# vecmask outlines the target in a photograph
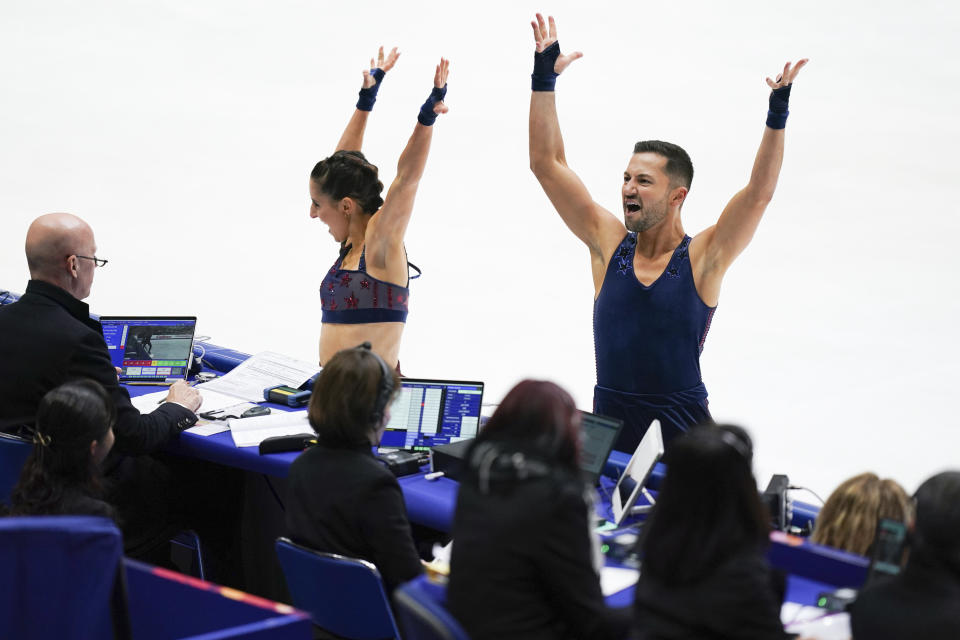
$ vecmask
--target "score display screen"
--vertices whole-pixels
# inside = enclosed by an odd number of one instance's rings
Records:
[[[120,381],[163,381],[186,378],[192,350],[196,321],[196,317],[170,318],[131,318],[101,317],[104,337],[113,365],[121,370]]]
[[[401,390],[390,407],[390,419],[380,443],[381,447],[402,449],[425,450],[433,446],[475,437],[479,427],[483,390],[483,382],[440,381],[436,380],[403,379]]]

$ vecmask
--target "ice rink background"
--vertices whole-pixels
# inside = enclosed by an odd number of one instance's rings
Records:
[[[956,397],[960,259],[956,255],[960,92],[957,8],[940,2],[561,2],[493,2],[471,11],[466,4],[281,2],[3,2],[0,17],[0,287],[22,292],[28,275],[21,248],[28,223],[39,213],[68,210],[91,222],[107,267],[98,271],[90,307],[101,314],[195,314],[212,341],[250,352],[268,349],[314,360],[320,323],[318,285],[338,250],[323,224],[308,217],[307,176],[314,163],[331,152],[352,110],[363,69],[379,44],[400,46],[402,57],[383,85],[363,149],[389,184],[440,54],[452,59],[447,115],[440,118],[406,242],[410,259],[425,271],[415,284],[400,360],[407,375],[485,380],[492,403],[525,376],[555,379],[589,410],[594,379],[588,251],[565,229],[527,167],[527,120],[532,43],[529,21],[537,9],[557,15],[562,49],[586,54],[559,79],[557,99],[569,162],[601,204],[619,213],[619,183],[635,140],[659,137],[683,145],[692,156],[697,173],[682,216],[691,236],[714,222],[729,198],[745,184],[763,127],[768,89],[763,81],[790,59],[811,58],[793,89],[784,168],[777,193],[752,244],[728,273],[701,363],[715,418],[744,424],[755,435],[757,480],[779,471],[825,495],[841,480],[864,469],[895,477],[910,491],[936,470],[960,466]]]

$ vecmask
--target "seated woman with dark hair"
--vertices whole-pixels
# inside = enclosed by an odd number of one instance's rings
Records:
[[[937,474],[923,483],[914,495],[916,515],[911,527],[909,558],[903,572],[892,578],[876,582],[862,590],[851,609],[851,627],[854,640],[881,640],[911,638],[922,638],[926,640],[954,640],[960,637],[960,471],[950,471]]]
[[[422,567],[413,539],[402,492],[395,476],[373,456],[371,447],[379,442],[389,418],[389,404],[400,388],[399,377],[383,360],[369,349],[369,342],[360,347],[339,351],[324,367],[315,384],[308,412],[310,423],[317,434],[317,444],[298,457],[290,467],[286,519],[288,534],[295,541],[317,550],[368,560],[377,566],[388,589],[419,575]]]
[[[869,555],[879,519],[889,519],[907,523],[911,510],[910,500],[905,490],[893,479],[880,479],[876,474],[868,472],[849,478],[838,486],[830,495],[817,516],[811,540],[816,543],[862,555]]]
[[[744,429],[732,426],[701,426],[675,441],[665,456],[667,469],[655,506],[645,524],[640,543],[641,575],[637,585],[634,618],[638,639],[701,638],[790,638],[784,631],[780,619],[784,582],[778,584],[763,555],[769,540],[768,516],[760,501],[752,469],[752,443]]]
[[[11,496],[11,515],[91,515],[115,518],[114,509],[101,499],[102,494],[100,465],[113,445],[114,437],[112,429],[116,416],[114,405],[104,389],[93,380],[76,380],[62,385],[46,393],[38,407],[34,439],[34,448],[27,460]]]
[[[570,395],[551,382],[525,380],[509,392],[467,453],[456,510],[448,598],[450,608],[473,640],[496,639],[624,638],[629,627],[629,611],[606,608],[597,571],[602,558],[591,531],[592,495],[579,476],[580,416]]]

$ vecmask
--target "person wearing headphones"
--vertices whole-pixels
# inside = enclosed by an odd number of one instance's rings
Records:
[[[286,517],[287,533],[292,540],[316,550],[367,560],[376,565],[388,591],[420,574],[423,569],[413,538],[402,492],[395,476],[373,456],[371,447],[378,444],[390,417],[389,405],[400,388],[399,376],[371,348],[370,342],[336,353],[323,368],[314,386],[308,412],[309,421],[317,436],[317,444],[300,455],[290,467]]]
[[[626,637],[629,623],[629,609],[606,608],[598,572],[603,560],[591,530],[592,493],[580,478],[580,416],[569,393],[551,382],[524,380],[508,393],[468,451],[456,508],[448,599],[450,609],[473,640],[592,638],[612,639]]]
[[[652,511],[645,524],[640,538],[641,572],[635,594],[635,639],[708,638],[783,639],[793,637],[784,632],[780,616],[786,581],[771,569],[764,555],[769,539],[769,517],[760,500],[752,469],[753,443],[745,430],[734,425],[698,426],[676,440],[664,458],[667,470]]]

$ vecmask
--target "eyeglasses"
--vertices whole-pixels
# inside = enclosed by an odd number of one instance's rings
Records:
[[[93,260],[97,268],[98,267],[103,267],[108,263],[108,259],[101,259],[94,256],[86,256],[76,255],[77,258]]]

